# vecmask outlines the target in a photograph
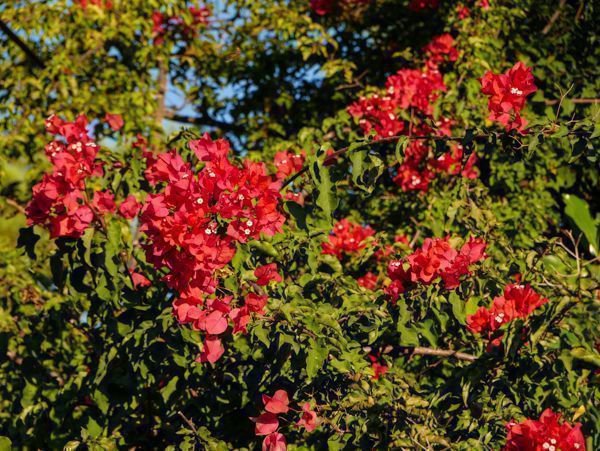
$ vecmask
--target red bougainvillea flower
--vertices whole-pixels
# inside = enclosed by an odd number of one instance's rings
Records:
[[[364,276],[357,278],[357,281],[358,285],[362,287],[370,290],[374,290],[377,288],[377,284],[378,276],[375,274],[371,272],[367,272]]]
[[[502,326],[517,318],[525,319],[535,310],[548,302],[548,299],[542,297],[538,294],[528,285],[520,285],[510,284],[505,287],[503,296],[495,297],[489,309],[481,307],[472,315],[467,316],[467,327],[471,332],[488,336],[489,337]]]
[[[384,364],[379,363],[379,361],[378,357],[373,355],[368,355],[369,359],[371,362],[371,366],[373,370],[374,374],[371,379],[377,380],[388,372],[389,368]]]
[[[356,255],[367,246],[367,239],[374,235],[375,231],[370,226],[362,226],[352,222],[347,219],[342,219],[334,225],[333,230],[329,236],[327,242],[322,243],[322,254],[335,255],[339,260],[345,255]]]
[[[455,47],[455,40],[449,33],[445,33],[434,37],[423,49],[423,51],[428,58],[435,64],[439,64],[445,61],[456,61],[458,58],[458,51]]]
[[[279,421],[276,415],[270,412],[266,412],[257,417],[252,419],[255,423],[255,434],[259,436],[263,435],[267,435],[271,434],[277,430],[279,426]]]
[[[531,68],[525,66],[522,62],[518,62],[511,68],[503,74],[495,74],[490,71],[486,72],[481,79],[482,92],[489,97],[488,108],[490,113],[489,119],[500,123],[505,126],[507,131],[514,130],[522,131],[528,122],[519,114],[525,105],[526,97],[537,90]]]
[[[153,29],[153,41],[154,45],[162,45],[167,37],[182,37],[188,39],[196,35],[198,25],[207,25],[210,11],[206,6],[200,7],[190,7],[188,11],[192,18],[191,24],[182,17],[178,16],[168,16],[156,10],[152,15]]]
[[[235,165],[229,158],[229,143],[224,140],[213,141],[208,134],[187,144],[203,165],[197,172],[174,151],[158,155],[147,154],[146,178],[153,185],[162,184],[163,189],[147,197],[140,212],[140,229],[147,237],[144,243],[147,261],[168,274],[163,278],[168,286],[180,293],[173,303],[174,313],[180,322],[211,335],[219,335],[225,332],[229,321],[233,322],[234,332],[244,332],[252,313],[261,313],[267,299],[250,293],[246,298],[246,304],[235,308],[230,304],[232,298],[210,298],[217,285],[217,272],[229,264],[235,253],[236,245],[264,235],[271,236],[280,231],[285,218],[281,210],[280,183],[268,175],[264,164],[245,161],[243,165]],[[215,352],[209,352],[199,361],[211,361],[222,354],[220,340]],[[277,274],[266,268],[262,278],[277,280]]]
[[[289,201],[295,202],[301,206],[304,206],[305,202],[305,199],[303,193],[299,192],[295,192],[289,191],[285,194],[285,199]]]
[[[114,200],[114,196],[111,192],[105,191],[98,191],[94,193],[91,205],[94,211],[101,215],[114,212],[116,210],[116,206]]]
[[[312,410],[309,402],[305,402],[302,407],[302,415],[300,419],[297,424],[299,426],[304,426],[307,431],[311,432],[317,427],[317,423],[318,417],[316,411]]]
[[[119,207],[119,211],[120,215],[127,219],[132,219],[136,217],[141,207],[141,205],[136,199],[133,195],[129,195],[121,204]]]
[[[299,154],[295,154],[287,151],[280,151],[275,154],[274,163],[277,171],[276,176],[277,179],[282,180],[297,172],[303,167],[306,155],[304,151]]]
[[[207,362],[214,363],[221,357],[224,352],[224,348],[219,338],[215,336],[206,336],[203,346],[203,350],[197,359],[197,361],[202,362]]]
[[[278,271],[276,263],[272,263],[255,268],[254,274],[257,278],[256,283],[261,286],[268,285],[270,281],[281,282],[282,278]]]
[[[85,192],[86,182],[89,178],[103,176],[102,163],[96,159],[98,147],[87,133],[88,119],[83,115],[79,115],[73,123],[65,121],[52,114],[46,121],[46,128],[48,132],[59,137],[46,146],[45,152],[52,165],[52,173],[44,175],[41,181],[33,187],[33,196],[26,209],[28,224],[36,224],[48,227],[53,238],[61,236],[79,238],[97,217],[105,213],[114,211],[114,199],[111,193],[104,191],[95,193],[91,202]]]
[[[456,10],[457,14],[459,20],[463,20],[471,16],[471,11],[466,5],[460,4],[456,6]]]
[[[151,282],[143,275],[137,272],[132,270],[130,272],[134,287],[136,289],[140,287],[146,287],[151,285]]]
[[[287,451],[287,445],[285,437],[283,434],[276,432],[270,434],[263,440],[262,447],[262,451]]]
[[[120,130],[123,126],[124,122],[121,115],[120,114],[116,114],[106,113],[105,118],[105,120],[108,124],[112,130],[116,131]]]
[[[460,283],[462,277],[471,273],[470,267],[476,263],[486,258],[485,252],[486,244],[483,240],[476,238],[470,238],[458,251],[450,245],[449,236],[443,239],[437,238],[428,238],[424,240],[423,246],[410,255],[401,260],[394,260],[389,262],[387,271],[392,282],[384,291],[391,301],[395,302],[400,294],[404,292],[410,283],[415,283],[427,285],[432,283],[436,280],[441,279],[446,289],[455,289]]]
[[[554,412],[550,409],[545,409],[538,420],[527,419],[521,423],[511,422],[507,424],[508,434],[504,451],[585,451],[586,447],[580,424],[571,425],[567,422],[561,421],[561,415]]]
[[[278,414],[287,413],[289,410],[289,400],[287,392],[284,390],[277,390],[272,397],[266,395],[262,395],[262,400],[266,411],[274,414]]]

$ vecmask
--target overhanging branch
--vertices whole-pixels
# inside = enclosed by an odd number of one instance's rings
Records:
[[[0,30],[12,41],[19,47],[34,64],[40,68],[45,69],[45,64],[43,60],[20,38],[16,35],[4,21],[0,20]]]

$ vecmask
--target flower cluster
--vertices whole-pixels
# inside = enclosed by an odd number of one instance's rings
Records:
[[[351,7],[355,7],[360,5],[364,5],[368,4],[372,0],[310,0],[310,7],[312,11],[316,14],[322,16],[330,14],[335,11],[337,7],[344,9]]]
[[[365,249],[368,243],[367,239],[374,235],[375,231],[369,226],[362,226],[345,218],[335,224],[333,229],[326,242],[322,243],[322,253],[328,255],[335,255],[338,259],[342,259],[344,255],[354,255]]]
[[[35,224],[47,226],[53,237],[80,237],[89,226],[97,215],[113,211],[115,207],[112,194],[108,192],[96,192],[91,201],[85,191],[86,180],[91,177],[104,175],[101,163],[96,160],[98,146],[87,134],[88,119],[80,114],[74,122],[66,122],[52,114],[46,121],[46,130],[58,138],[44,147],[46,154],[52,164],[52,173],[44,175],[43,180],[34,186],[32,198],[26,209],[29,225]]]
[[[192,18],[192,23],[188,24],[183,17],[177,16],[168,16],[156,10],[152,15],[153,27],[153,41],[155,45],[162,45],[168,36],[180,37],[186,39],[193,37],[196,33],[196,27],[207,24],[210,11],[207,6],[197,7],[192,6],[188,10]]]
[[[442,280],[446,289],[455,289],[460,283],[460,277],[471,274],[470,266],[486,258],[485,249],[487,244],[480,238],[471,238],[458,250],[452,247],[449,241],[449,237],[445,238],[428,238],[424,240],[423,246],[410,255],[401,260],[393,260],[388,265],[388,275],[392,281],[385,291],[391,301],[396,301],[401,293],[405,291],[409,283],[429,285],[438,279]]]
[[[356,119],[365,134],[374,133],[376,139],[399,135],[424,136],[428,135],[443,136],[450,136],[453,122],[445,117],[435,121],[433,117],[433,104],[446,89],[439,67],[441,63],[457,61],[458,54],[453,37],[447,33],[433,38],[422,50],[427,60],[421,70],[404,68],[387,78],[385,95],[376,94],[366,97],[362,97],[348,107],[348,112]],[[473,153],[462,168],[463,148],[455,145],[452,150],[437,158],[433,158],[431,146],[424,139],[413,139],[406,148],[404,161],[397,169],[394,181],[404,191],[427,191],[431,182],[438,174],[461,175],[468,178],[477,178],[477,173],[474,169],[477,156]],[[427,122],[434,122],[435,128],[430,127]]]
[[[496,121],[505,126],[507,131],[514,130],[523,131],[528,122],[519,114],[525,105],[526,97],[537,90],[531,68],[525,66],[522,62],[518,62],[511,68],[503,74],[495,74],[490,71],[486,72],[481,79],[482,92],[489,97],[488,106],[490,120]]]
[[[197,172],[174,151],[156,155],[147,153],[146,177],[151,185],[165,183],[164,189],[147,197],[140,214],[141,230],[147,237],[145,245],[147,260],[158,269],[168,271],[164,279],[168,286],[178,292],[179,296],[173,303],[174,312],[180,323],[186,323],[207,335],[200,361],[215,362],[224,351],[219,336],[227,330],[231,320],[235,332],[243,332],[252,313],[262,314],[268,297],[251,293],[247,295],[243,306],[235,308],[231,305],[232,297],[209,297],[217,287],[218,272],[234,258],[237,244],[266,235],[271,236],[280,231],[285,219],[280,207],[281,196],[279,190],[281,184],[268,175],[264,164],[245,161],[242,167],[235,166],[229,158],[230,144],[224,140],[213,141],[206,133],[200,140],[189,141],[189,147],[204,165]],[[268,267],[256,272],[260,283],[281,279],[274,267]]]
[[[348,107],[348,111],[353,117],[357,118],[363,131],[367,134],[374,130],[376,138],[399,135],[407,128],[405,121],[400,115],[400,111],[412,108],[426,115],[432,114],[432,104],[446,88],[440,72],[436,64],[427,64],[423,70],[413,69],[400,69],[396,74],[389,76],[386,82],[386,95],[375,94],[368,97],[362,97]]]
[[[561,421],[561,415],[554,412],[550,409],[545,409],[538,420],[527,419],[521,423],[511,422],[507,424],[508,432],[506,446],[502,449],[505,451],[586,451],[585,440],[581,430],[581,425],[578,423],[573,426],[566,422]]]
[[[265,411],[259,416],[255,418],[251,418],[255,424],[255,434],[259,436],[266,436],[261,447],[263,451],[284,451],[288,448],[284,435],[278,432],[279,426],[279,422],[278,415],[285,414],[292,410],[289,406],[289,398],[286,390],[277,390],[272,397],[267,395],[262,396]],[[301,416],[296,425],[299,427],[304,427],[309,433],[317,427],[318,419],[316,412],[311,409],[309,401],[302,405],[300,412]]]
[[[305,152],[303,150],[299,155],[288,151],[280,151],[275,154],[274,159],[274,165],[276,169],[276,178],[279,180],[283,180],[288,177],[301,170],[304,164],[306,156]]]
[[[528,285],[520,285],[510,284],[505,287],[503,296],[495,297],[489,309],[484,307],[479,307],[476,313],[467,317],[467,327],[472,333],[484,334],[491,338],[492,334],[499,329],[505,324],[517,318],[525,319],[536,309],[548,302],[548,299],[542,297],[538,294]]]

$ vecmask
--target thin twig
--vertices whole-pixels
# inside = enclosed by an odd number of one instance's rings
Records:
[[[439,357],[453,357],[459,360],[471,361],[472,362],[477,360],[477,357],[473,355],[465,353],[452,350],[435,349],[431,348],[421,347],[413,347],[412,350],[412,354],[415,355],[438,356]]]
[[[559,17],[562,11],[562,10],[566,3],[566,0],[560,0],[558,7],[554,13],[551,17],[549,21],[543,29],[542,32],[543,35],[547,35]]]

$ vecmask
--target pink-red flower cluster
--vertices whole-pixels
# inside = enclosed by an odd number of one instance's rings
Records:
[[[284,451],[288,448],[285,438],[282,433],[276,432],[279,428],[279,420],[278,415],[285,414],[292,410],[289,405],[289,396],[285,390],[277,390],[273,396],[263,395],[262,398],[265,412],[255,418],[251,418],[255,425],[255,434],[258,436],[266,436],[261,447],[263,451]],[[304,427],[309,433],[317,427],[318,419],[316,412],[311,409],[309,401],[302,405],[300,420],[296,424],[300,427]]]
[[[512,421],[507,424],[508,434],[504,451],[585,451],[586,447],[584,437],[581,430],[581,425],[577,423],[573,425],[561,420],[561,415],[552,411],[551,409],[545,409],[538,420],[528,419],[520,423]]]
[[[371,366],[374,373],[374,374],[371,379],[377,380],[379,379],[388,372],[389,368],[385,364],[379,363],[379,357],[371,354],[367,356],[371,362]]]
[[[527,124],[526,119],[522,117],[520,113],[525,105],[526,97],[537,90],[531,68],[527,67],[522,62],[518,62],[511,68],[502,74],[495,74],[490,71],[486,72],[481,79],[482,92],[489,97],[488,105],[489,113],[489,119],[500,123],[505,126],[507,131],[514,130],[523,131]]]
[[[197,27],[208,24],[208,19],[210,15],[210,9],[205,6],[200,7],[190,7],[188,11],[192,17],[192,21],[189,25],[182,16],[168,16],[156,10],[152,15],[153,27],[153,41],[155,45],[162,45],[167,37],[180,37],[187,39],[194,37],[197,31]]]
[[[407,288],[409,283],[429,285],[440,278],[446,289],[455,289],[460,283],[461,277],[471,274],[470,266],[486,258],[485,249],[487,244],[480,238],[471,238],[458,250],[453,248],[449,241],[449,237],[445,238],[429,238],[425,239],[423,246],[410,255],[401,260],[393,260],[388,265],[388,275],[392,281],[385,291],[389,298],[395,302],[398,298]]]
[[[444,33],[444,34],[434,37],[423,49],[424,54],[429,58],[429,60],[436,64],[440,64],[446,61],[455,62],[458,58],[458,51],[455,46],[454,38],[448,33]]]
[[[276,169],[276,177],[278,180],[282,180],[292,175],[302,169],[305,161],[306,155],[303,150],[299,155],[288,151],[280,151],[275,154],[274,161],[274,165]]]
[[[422,70],[403,68],[386,80],[386,90],[384,95],[376,94],[366,97],[362,97],[348,107],[349,113],[356,119],[365,134],[374,133],[376,139],[400,135],[422,136],[426,135],[445,136],[451,135],[452,120],[442,118],[435,122],[435,129],[426,124],[433,121],[433,104],[446,89],[439,67],[441,63],[456,61],[458,54],[453,37],[447,33],[433,38],[423,49],[426,61]],[[473,169],[477,156],[473,153],[463,169],[462,166],[463,147],[454,146],[452,151],[433,159],[431,146],[424,139],[414,139],[409,144],[405,152],[404,162],[398,166],[394,181],[404,191],[427,191],[432,180],[440,173],[476,178],[478,173]]]
[[[380,138],[398,135],[405,131],[407,127],[405,121],[400,114],[401,110],[412,108],[426,115],[430,115],[432,111],[432,105],[439,96],[440,92],[445,91],[446,87],[436,64],[427,64],[423,70],[411,69],[401,69],[395,74],[387,78],[385,95],[374,94],[368,97],[362,97],[348,107],[348,111],[353,117],[357,118],[363,131],[367,134],[374,130],[376,138]]]
[[[88,135],[87,129],[88,121],[84,115],[79,115],[74,122],[66,122],[52,114],[46,121],[46,130],[58,138],[44,147],[46,154],[53,166],[52,173],[44,175],[43,180],[33,187],[33,196],[26,209],[29,225],[35,224],[47,226],[53,238],[63,236],[76,238],[80,237],[98,215],[114,211],[115,207],[113,196],[110,192],[96,192],[93,199],[89,199],[85,191],[86,180],[94,176],[103,176],[102,164],[96,160],[98,146]]]
[[[503,296],[495,297],[490,308],[483,307],[479,307],[476,313],[467,317],[467,327],[471,332],[486,335],[491,338],[493,333],[506,324],[517,318],[525,319],[536,309],[548,302],[548,299],[542,297],[538,294],[528,285],[520,285],[510,284],[505,287]]]
[[[280,183],[268,175],[264,164],[247,161],[240,167],[229,160],[230,144],[224,140],[213,141],[207,133],[200,140],[189,141],[189,147],[204,165],[197,172],[174,151],[156,155],[146,153],[147,160],[146,179],[153,185],[164,183],[164,189],[147,197],[140,213],[141,229],[147,237],[145,245],[147,260],[158,269],[168,271],[164,279],[168,286],[178,292],[179,296],[173,303],[175,315],[181,323],[191,324],[193,328],[205,332],[207,336],[200,361],[215,362],[224,351],[219,336],[227,330],[231,320],[235,332],[243,332],[252,313],[261,314],[268,298],[252,293],[248,294],[242,307],[233,308],[230,297],[218,298],[208,297],[214,292],[218,282],[217,272],[228,264],[234,256],[237,244],[265,235],[271,236],[280,231],[285,219],[281,211]],[[281,279],[275,267],[257,269],[260,282]]]
[[[326,242],[322,243],[322,253],[328,255],[335,255],[338,259],[342,259],[344,255],[352,256],[357,254],[367,246],[367,239],[374,235],[375,231],[369,226],[362,226],[345,218],[335,224],[333,229]]]

